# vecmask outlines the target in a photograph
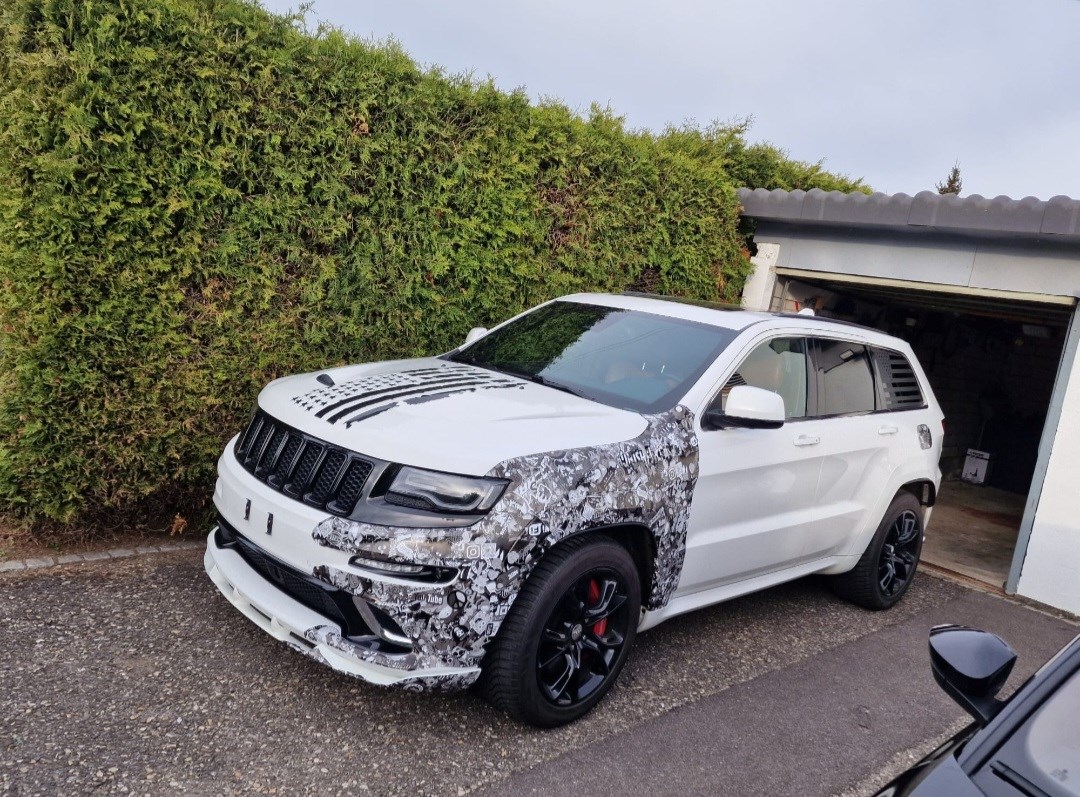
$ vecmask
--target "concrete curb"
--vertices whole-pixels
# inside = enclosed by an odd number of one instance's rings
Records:
[[[1076,625],[1080,625],[1080,615],[1075,615],[1069,612],[1034,600],[1018,594],[1012,594],[1005,592],[1003,588],[992,585],[937,565],[926,562],[920,562],[919,567],[921,572],[932,577],[947,581],[991,596],[1007,602],[1022,606],[1038,613]]]
[[[199,549],[205,547],[205,542],[199,539],[155,545],[142,545],[133,549],[121,548],[77,554],[67,554],[54,557],[50,556],[35,557],[23,560],[0,561],[0,574],[21,572],[44,569],[66,565],[135,557],[159,553],[167,553],[175,551]]]

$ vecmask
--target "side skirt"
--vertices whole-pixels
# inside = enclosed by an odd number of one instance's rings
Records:
[[[645,631],[673,617],[701,608],[733,599],[812,574],[832,569],[840,573],[854,563],[853,557],[833,556],[815,560],[791,567],[681,596],[678,591],[668,604],[661,609],[644,612],[638,630]]]

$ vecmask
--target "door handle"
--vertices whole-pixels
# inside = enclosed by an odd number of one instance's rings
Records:
[[[802,434],[798,436],[794,439],[794,445],[799,446],[810,446],[820,444],[820,437],[816,436]]]
[[[888,425],[884,425],[878,428],[878,435],[890,435],[895,434],[899,431],[897,426]]]

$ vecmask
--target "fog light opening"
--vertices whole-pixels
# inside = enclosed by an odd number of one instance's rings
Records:
[[[399,645],[411,649],[414,641],[404,633],[399,624],[384,611],[358,596],[353,596],[353,603],[372,632],[385,641],[395,645]]]

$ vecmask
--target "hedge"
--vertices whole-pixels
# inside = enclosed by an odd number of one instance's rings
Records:
[[[258,388],[277,376],[347,362],[428,354],[453,348],[471,326],[490,324],[552,296],[580,290],[644,289],[697,298],[737,298],[748,267],[739,234],[733,173],[844,190],[863,185],[745,144],[739,127],[670,130],[659,135],[627,130],[619,117],[598,108],[583,117],[556,103],[531,104],[524,94],[418,67],[399,47],[360,42],[333,30],[307,33],[297,18],[275,16],[239,0],[5,0],[0,17],[0,509],[31,521],[90,526],[151,511],[188,512],[206,501],[220,449],[250,413]]]

